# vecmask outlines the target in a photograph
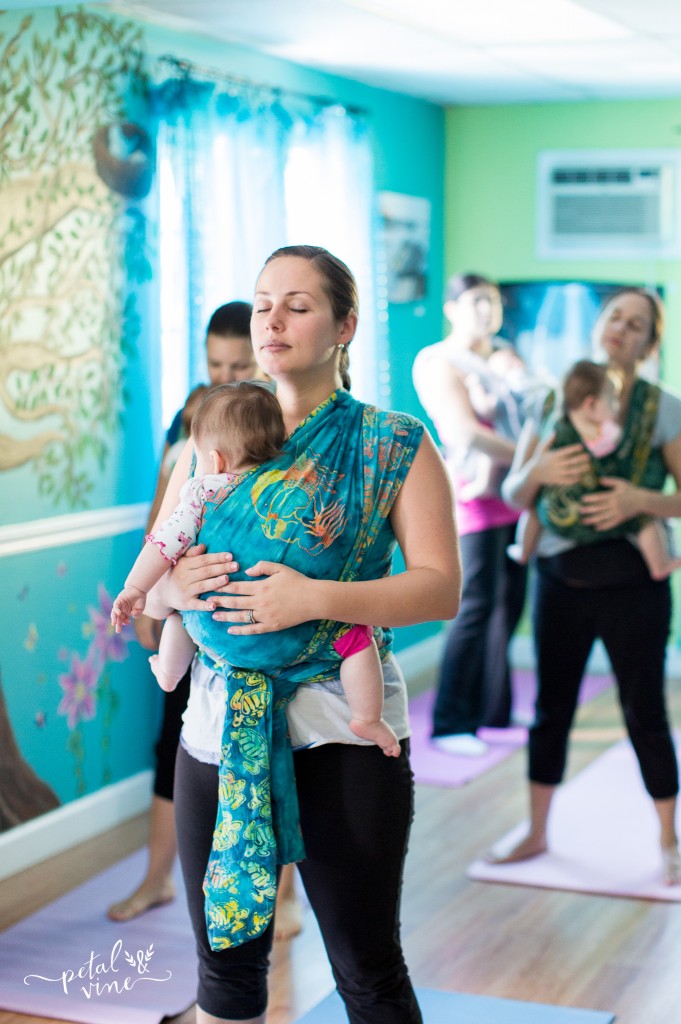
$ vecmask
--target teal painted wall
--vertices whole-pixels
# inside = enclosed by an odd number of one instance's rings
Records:
[[[388,305],[388,345],[391,381],[391,407],[424,418],[425,414],[414,391],[411,375],[412,364],[418,349],[441,338],[442,295],[444,280],[444,223],[445,112],[442,108],[407,96],[372,87],[274,58],[245,47],[233,45],[200,35],[182,34],[157,26],[145,26],[144,30],[146,50],[151,58],[168,54],[194,62],[200,66],[247,78],[256,82],[339,100],[342,104],[359,106],[369,111],[374,153],[376,189],[427,198],[431,204],[431,234],[429,278],[424,301]],[[439,631],[439,623],[397,629],[394,649],[399,650]],[[399,572],[404,565],[398,555],[395,568]]]
[[[79,301],[68,302],[68,275],[86,244],[81,233],[95,228],[95,221],[52,225],[41,245],[53,255],[41,281],[52,275],[62,311],[41,340],[58,367],[82,365],[71,358],[91,346],[93,367],[106,367],[106,372],[82,382],[77,373],[66,387],[56,383],[60,371],[46,368],[31,376],[31,352],[25,348],[17,361],[25,328],[5,306],[0,354],[13,356],[0,365],[4,383],[22,376],[34,402],[46,406],[45,426],[61,426],[67,443],[74,420],[85,439],[72,447],[73,470],[93,485],[90,490],[57,494],[64,478],[51,456],[38,465],[34,457],[0,470],[0,527],[148,501],[152,494],[162,440],[158,386],[160,380],[153,193],[147,202],[126,202],[103,188],[95,173],[90,139],[97,124],[140,116],[139,98],[128,92],[125,76],[105,86],[86,71],[87,60],[96,62],[106,46],[122,66],[132,48],[146,66],[159,55],[168,53],[201,66],[274,86],[332,98],[368,110],[374,148],[377,188],[429,199],[432,229],[428,296],[421,302],[390,307],[388,340],[392,369],[392,406],[414,414],[422,414],[411,384],[411,364],[419,347],[439,338],[444,246],[444,111],[435,105],[324,74],[211,39],[111,16],[93,3],[82,8],[45,6],[22,12],[0,12],[0,43],[17,37],[16,86],[10,93],[29,120],[29,142],[36,147],[32,158],[19,134],[10,151],[14,161],[0,181],[0,225],[7,226],[16,210],[14,186],[38,203],[45,141],[51,131],[64,136],[64,148],[47,147],[50,172],[58,177],[65,162],[77,157],[107,228],[76,278],[99,297],[91,308]],[[8,722],[20,756],[64,803],[152,766],[161,695],[146,667],[146,653],[128,636],[119,647],[106,627],[106,597],[116,593],[142,541],[141,530],[127,534],[0,557],[0,585],[4,594],[5,630],[0,665]],[[36,102],[35,84],[22,100],[28,64],[53,68],[45,86],[54,102],[54,124],[44,112],[50,103],[36,104],[36,121],[22,104]],[[0,434],[13,440],[26,435],[24,410],[0,403]],[[432,633],[436,624],[398,631],[397,645],[402,647]],[[2,264],[5,302],[21,269],[12,256]],[[93,329],[93,320],[106,307],[102,331]],[[93,287],[87,273],[96,265],[99,276]],[[40,485],[41,474],[57,483],[51,488]],[[68,76],[76,67],[80,76],[76,85]],[[106,400],[106,414],[95,403]]]

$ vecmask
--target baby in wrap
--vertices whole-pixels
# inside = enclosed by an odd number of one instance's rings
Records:
[[[240,382],[213,388],[203,399],[192,420],[191,433],[196,455],[196,474],[183,485],[179,504],[167,521],[149,536],[112,608],[111,621],[117,632],[134,617],[142,615],[149,590],[197,539],[208,503],[214,506],[227,499],[253,468],[261,465],[279,454],[287,436],[279,404],[267,385],[251,382]],[[400,745],[393,731],[383,719],[383,679],[378,651],[370,626],[340,626],[332,644],[340,659],[339,675],[352,715],[350,726],[355,735],[378,745],[387,756],[400,756]],[[194,657],[196,647],[179,614],[173,612],[165,622],[158,653],[148,659],[160,686],[167,691],[174,689]],[[206,648],[202,639],[203,650],[217,664],[222,660],[220,653]]]

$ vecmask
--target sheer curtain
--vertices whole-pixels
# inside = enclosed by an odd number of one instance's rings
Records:
[[[186,73],[163,82],[154,92],[154,106],[158,124],[160,296],[163,425],[167,425],[193,384],[206,379],[204,348],[205,327],[214,308],[233,299],[251,299],[255,280],[267,256],[279,246],[303,242],[325,246],[346,262],[357,276],[360,292],[360,328],[350,350],[353,393],[364,400],[377,400],[378,318],[374,270],[374,194],[372,149],[365,119],[344,108],[249,85],[207,82]]]
[[[350,348],[352,389],[355,395],[365,401],[376,402],[378,394],[377,368],[380,360],[376,290],[374,240],[377,236],[374,220],[374,186],[372,153],[366,125],[339,105],[321,109],[311,120],[301,119],[295,124],[289,142],[285,184],[287,235],[290,241],[304,240],[323,245],[345,262],[352,270],[357,280],[360,294],[360,316],[358,330]]]

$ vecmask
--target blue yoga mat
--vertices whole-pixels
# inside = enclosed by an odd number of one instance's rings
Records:
[[[612,1024],[616,1017],[608,1012],[545,1005],[504,999],[428,989],[417,989],[416,993],[423,1014],[424,1024]],[[297,1024],[348,1024],[341,998],[334,992],[298,1020]]]

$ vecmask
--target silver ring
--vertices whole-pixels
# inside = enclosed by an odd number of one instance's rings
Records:
[[[256,621],[254,617],[253,609],[248,609],[248,619],[246,620],[248,624],[255,624]]]

